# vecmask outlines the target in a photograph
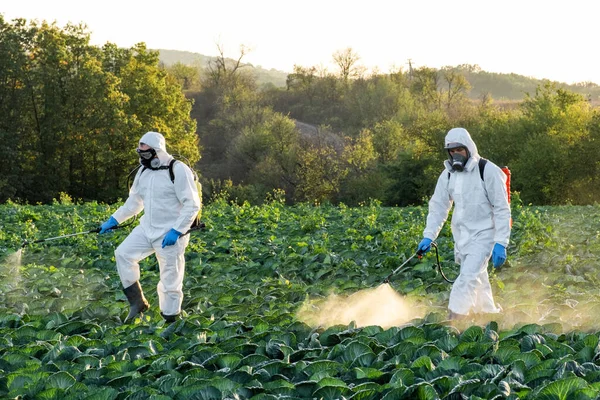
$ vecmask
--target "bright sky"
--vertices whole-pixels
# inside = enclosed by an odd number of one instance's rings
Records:
[[[485,71],[518,74],[570,83],[590,81],[600,84],[600,54],[598,50],[600,0],[555,1],[551,0],[309,0],[296,1],[276,0],[174,0],[161,2],[134,0],[104,0],[100,1],[70,0],[1,0],[0,12],[7,21],[18,18],[54,21],[62,28],[67,22],[87,24],[91,34],[92,44],[101,45],[109,41],[121,47],[128,47],[144,41],[150,49],[184,50],[211,56],[217,55],[216,42],[223,46],[226,57],[237,58],[241,44],[251,48],[244,61],[267,68],[292,71],[294,64],[305,66],[323,66],[334,72],[332,53],[350,47],[361,57],[359,64],[371,69],[378,67],[383,73],[394,67],[407,68],[408,59],[412,60],[413,66],[441,67],[463,64],[477,64]]]

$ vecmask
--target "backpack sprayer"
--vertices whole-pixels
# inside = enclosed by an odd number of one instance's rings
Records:
[[[424,252],[418,251],[413,254],[398,267],[394,270],[384,279],[382,283],[385,284],[389,283],[390,278],[401,271],[403,271],[403,267],[409,263],[414,257],[418,257],[419,261],[422,257]],[[441,266],[439,255],[438,247],[436,243],[432,241],[431,246],[435,248],[436,254],[436,263],[433,267],[434,269],[437,267],[443,279],[450,284],[454,283],[454,281],[448,279],[444,273]],[[407,266],[404,270],[408,270]]]

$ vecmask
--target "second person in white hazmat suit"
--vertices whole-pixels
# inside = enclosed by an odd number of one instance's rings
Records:
[[[445,168],[439,176],[434,193],[429,203],[429,211],[422,241],[418,245],[418,253],[426,253],[430,248],[431,242],[437,238],[454,203],[451,226],[454,242],[455,260],[460,266],[460,272],[451,289],[448,308],[450,319],[460,319],[472,313],[498,313],[502,310],[494,303],[487,267],[491,256],[494,267],[499,267],[505,262],[511,227],[511,213],[507,195],[506,182],[507,177],[499,167],[489,161],[485,164],[482,180],[479,169],[480,157],[476,146],[467,130],[463,128],[453,128],[446,134],[444,147],[448,153],[449,159],[444,162]]]
[[[126,321],[147,310],[149,306],[139,282],[140,276],[139,261],[155,253],[159,265],[160,279],[157,289],[161,313],[167,322],[173,322],[180,313],[183,296],[182,290],[185,265],[184,253],[189,241],[189,235],[181,236],[188,231],[201,209],[201,202],[193,173],[185,163],[176,161],[173,165],[174,180],[171,180],[168,166],[173,158],[166,150],[165,140],[162,134],[155,132],[148,132],[141,137],[137,150],[143,168],[138,170],[126,201],[101,227],[101,234],[144,210],[140,223],[117,248],[115,252],[117,268],[130,308]]]

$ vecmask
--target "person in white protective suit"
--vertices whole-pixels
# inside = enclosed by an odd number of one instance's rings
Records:
[[[507,177],[501,169],[490,161],[485,162],[482,176],[479,169],[480,157],[476,145],[467,130],[462,128],[453,128],[445,136],[445,149],[448,153],[448,159],[444,162],[445,168],[438,178],[434,193],[429,203],[429,211],[422,241],[418,245],[417,253],[423,254],[429,251],[431,244],[438,236],[454,203],[454,209],[451,222],[451,228],[454,240],[455,261],[460,265],[460,272],[452,287],[448,306],[450,319],[462,319],[471,314],[498,313],[502,310],[494,302],[487,269],[488,263],[491,256],[494,267],[500,267],[505,261],[507,256],[506,251],[509,241],[511,226],[511,213],[507,195],[506,182]]]
[[[117,268],[130,308],[126,321],[147,310],[149,306],[139,282],[140,276],[139,261],[154,253],[158,261],[160,278],[157,289],[161,314],[167,322],[174,322],[180,314],[183,297],[182,290],[185,264],[184,253],[189,241],[189,235],[181,235],[188,231],[201,209],[201,202],[193,173],[185,163],[176,161],[173,165],[174,180],[171,180],[168,164],[174,159],[167,151],[163,135],[156,132],[148,132],[141,137],[137,150],[142,167],[138,170],[126,201],[101,227],[99,233],[103,234],[134,215],[144,211],[139,224],[118,247],[115,252]]]

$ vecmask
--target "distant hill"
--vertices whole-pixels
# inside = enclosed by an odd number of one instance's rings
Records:
[[[462,65],[457,67],[471,84],[472,88],[469,95],[472,98],[480,98],[486,94],[491,95],[493,99],[514,100],[522,100],[526,93],[534,95],[537,87],[548,82],[553,82],[557,87],[583,95],[591,101],[595,103],[600,102],[600,85],[591,82],[587,82],[571,85],[565,83],[529,77],[513,73],[494,73],[481,70],[477,65]]]
[[[158,49],[159,53],[160,61],[167,66],[169,66],[179,62],[186,65],[197,65],[203,67],[207,67],[210,61],[216,60],[216,57],[208,56],[197,53],[182,51]],[[257,80],[258,85],[271,84],[275,85],[277,87],[285,87],[288,73],[286,72],[274,69],[265,69],[259,66],[257,67],[249,63],[244,63],[245,68],[251,68]]]
[[[455,67],[460,70],[472,86],[469,96],[474,99],[481,99],[484,95],[488,95],[497,100],[517,101],[524,99],[526,92],[534,96],[536,88],[550,80],[542,80],[513,73],[494,73],[481,70],[478,65],[462,65]],[[208,66],[208,62],[217,58],[196,53],[183,51],[159,49],[160,61],[169,66],[178,62],[188,65]],[[265,69],[260,66],[256,67],[251,64],[243,64],[252,69],[259,85],[272,84],[278,87],[285,87],[288,73],[274,69]],[[584,95],[594,104],[600,104],[600,85],[588,82],[573,85],[557,82],[553,82],[560,88]]]

